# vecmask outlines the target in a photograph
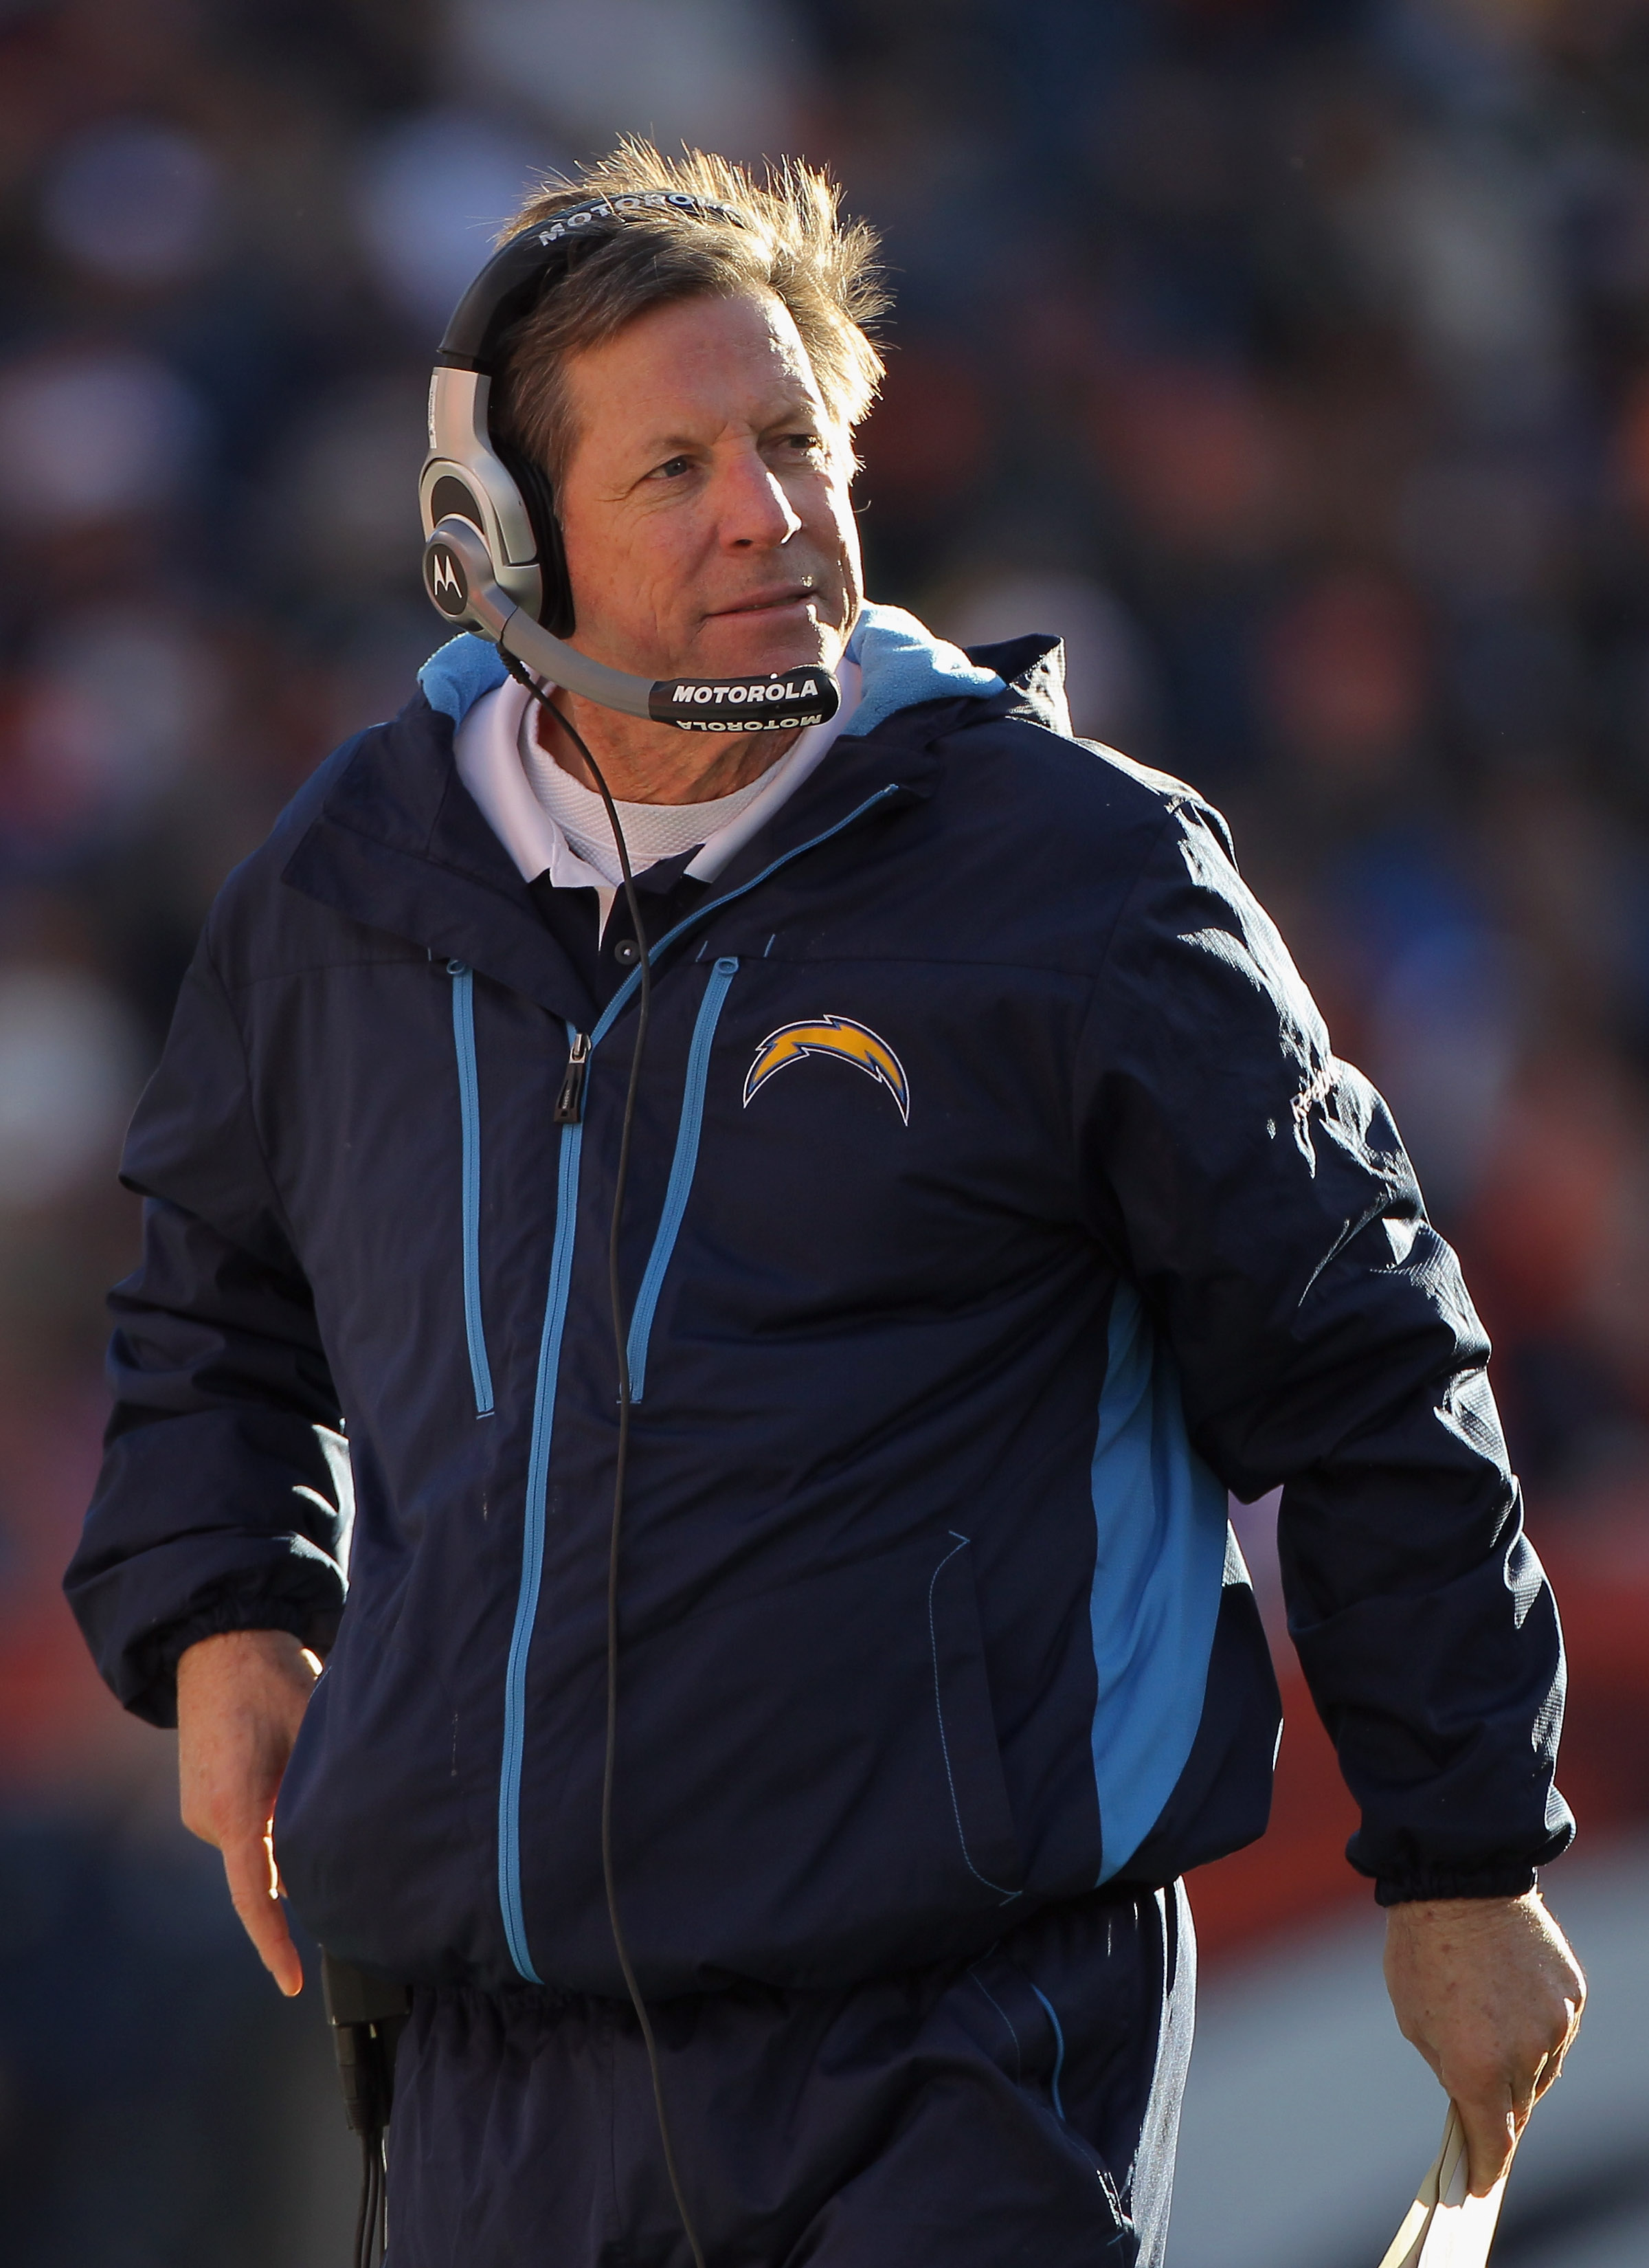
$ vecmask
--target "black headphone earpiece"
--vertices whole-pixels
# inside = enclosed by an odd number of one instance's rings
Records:
[[[517,486],[534,538],[541,586],[537,619],[554,637],[567,637],[576,626],[576,612],[566,564],[563,538],[551,482],[541,466],[512,442],[495,436],[492,444],[495,453]]]

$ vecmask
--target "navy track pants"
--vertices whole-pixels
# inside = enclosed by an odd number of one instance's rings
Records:
[[[1160,2268],[1164,2250],[1180,2104],[1191,2043],[1196,1956],[1188,1905],[1179,1885],[1164,1892],[1096,1896],[1040,1913],[970,1965],[912,1970],[840,1992],[797,1992],[748,1986],[654,2004],[653,2015],[679,2166],[710,2268]],[[631,2011],[622,2003],[526,1991],[503,1997],[446,1989],[418,1992],[398,2056],[389,2157],[389,2268],[690,2268],[663,2165],[644,2048]]]

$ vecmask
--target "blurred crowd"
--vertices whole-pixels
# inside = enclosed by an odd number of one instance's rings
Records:
[[[1190,780],[1227,812],[1243,862],[1328,1012],[1336,1043],[1388,1094],[1496,1341],[1495,1381],[1542,1548],[1567,1571],[1598,1668],[1576,1711],[1578,1773],[1600,1819],[1649,1809],[1639,1615],[1649,1564],[1649,6],[1642,0],[0,0],[0,1962],[35,1970],[69,1925],[27,1891],[47,1845],[92,1903],[166,1805],[164,1741],[123,1723],[85,1667],[55,1590],[97,1458],[103,1291],[134,1251],[135,1207],[113,1179],[120,1135],[215,887],[331,745],[400,705],[441,631],[418,589],[415,480],[431,352],[450,306],[531,179],[634,128],[752,158],[792,151],[829,164],[885,237],[896,297],[885,399],[863,435],[862,514],[872,591],[967,643],[1037,628],[1064,632],[1077,728]],[[0,2040],[0,2163],[33,2156],[11,2106],[26,2014]],[[224,2257],[180,2239],[106,2254],[82,2234],[61,2256],[81,2263]],[[225,2011],[248,1982],[232,1933],[221,1945]]]

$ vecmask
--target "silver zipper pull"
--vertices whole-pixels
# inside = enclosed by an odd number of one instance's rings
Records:
[[[591,1045],[589,1035],[578,1032],[571,1042],[565,1072],[553,1115],[553,1123],[558,1126],[579,1123],[581,1120]]]

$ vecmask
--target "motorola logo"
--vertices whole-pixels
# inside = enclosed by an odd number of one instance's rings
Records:
[[[447,615],[455,616],[464,613],[467,599],[467,586],[462,567],[453,554],[443,545],[434,545],[428,555],[427,573],[430,593],[436,606]]]

